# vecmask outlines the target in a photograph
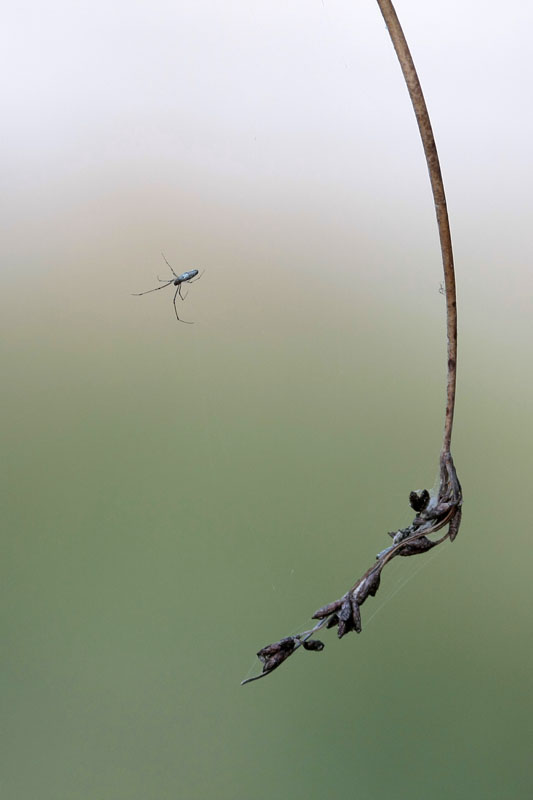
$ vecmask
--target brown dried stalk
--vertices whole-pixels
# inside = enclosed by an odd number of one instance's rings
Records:
[[[437,219],[443,264],[447,319],[447,379],[445,420],[442,451],[440,457],[440,481],[437,493],[433,496],[426,490],[410,493],[409,502],[416,514],[410,526],[391,533],[393,544],[378,554],[376,561],[341,598],[319,609],[312,616],[318,620],[312,628],[300,634],[284,638],[261,649],[257,654],[263,665],[262,674],[242,681],[245,684],[270,674],[299,648],[321,651],[325,644],[312,637],[319,629],[336,627],[339,639],[352,630],[359,634],[362,629],[360,606],[371,596],[375,596],[378,590],[383,569],[396,556],[411,556],[426,552],[447,539],[453,542],[458,533],[461,517],[462,493],[450,452],[456,391],[457,325],[455,278],[451,238],[443,180],[429,116],[416,70],[406,41],[391,0],[377,0],[399,60],[416,116],[429,172]],[[429,535],[446,527],[447,531],[438,539],[428,539]]]

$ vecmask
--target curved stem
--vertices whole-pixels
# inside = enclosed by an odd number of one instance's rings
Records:
[[[430,178],[436,212],[441,248],[445,287],[447,316],[447,396],[442,455],[450,453],[456,389],[457,340],[457,317],[455,279],[452,245],[444,186],[436,146],[426,105],[415,67],[404,35],[391,0],[377,0],[400,64],[415,113],[422,141]]]
[[[416,515],[410,526],[390,533],[393,543],[377,555],[377,560],[341,598],[317,610],[312,617],[319,620],[312,628],[303,633],[286,637],[261,649],[257,654],[263,665],[262,674],[242,681],[247,683],[266,676],[275,670],[302,646],[307,650],[322,650],[324,645],[318,640],[311,639],[314,633],[323,627],[336,627],[339,639],[351,631],[362,632],[360,606],[378,591],[383,569],[396,556],[408,557],[426,552],[447,539],[453,542],[457,535],[461,520],[462,492],[450,452],[456,389],[457,331],[456,293],[452,246],[445,195],[439,161],[429,117],[419,81],[402,29],[390,0],[377,0],[382,13],[400,63],[416,115],[430,177],[438,225],[444,274],[447,316],[447,397],[443,443],[440,461],[440,481],[438,493],[431,498],[427,490],[409,493],[409,501]],[[440,538],[433,540],[427,537],[445,527],[449,529]]]

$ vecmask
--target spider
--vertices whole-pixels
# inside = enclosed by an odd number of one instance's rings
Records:
[[[199,280],[201,275],[197,278],[199,274],[199,269],[194,269],[188,270],[178,275],[167,260],[163,253],[162,254],[165,262],[172,272],[174,277],[170,279],[158,279],[163,285],[141,293],[133,293],[133,296],[141,296],[145,294],[165,288],[171,284],[177,287],[173,300],[174,308],[177,320],[186,324],[192,324],[194,323],[180,319],[177,311],[176,300],[178,294],[183,301],[185,299],[181,292],[181,288],[184,283],[190,283],[195,282],[194,279]]]

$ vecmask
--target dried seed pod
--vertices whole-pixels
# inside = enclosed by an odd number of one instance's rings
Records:
[[[341,599],[330,603],[322,607],[315,612],[312,617],[314,619],[321,619],[328,616],[332,613],[338,610],[342,606],[343,600],[341,597]]]
[[[261,649],[257,654],[260,660],[264,663],[272,657],[281,652],[289,654],[295,649],[295,642],[293,637],[287,637],[279,641],[268,645]]]
[[[353,625],[352,614],[352,606],[350,596],[348,595],[343,598],[343,603],[338,615],[339,620],[338,629],[338,637],[341,638],[352,629]]]
[[[349,594],[348,596],[344,596],[342,606],[339,612],[338,611],[338,616],[340,621],[344,622],[348,621],[351,617],[352,613],[352,608]]]
[[[449,527],[449,537],[451,542],[454,541],[458,533],[461,521],[462,513],[461,507],[458,507],[455,514],[450,522]]]
[[[361,633],[362,629],[361,616],[360,609],[355,596],[355,591],[351,598],[351,602],[352,612],[351,617],[354,629],[357,633]]]
[[[377,570],[372,572],[365,578],[361,582],[356,588],[353,593],[354,597],[357,601],[358,605],[361,606],[368,596],[375,596],[379,588],[381,571]]]
[[[441,498],[435,507],[432,511],[432,515],[433,519],[437,520],[445,517],[454,506],[455,502],[445,498]]]
[[[426,552],[436,544],[424,536],[420,536],[419,538],[415,539],[402,547],[398,551],[398,555],[403,556],[410,556]]]
[[[381,575],[381,571],[376,571],[370,574],[367,579],[370,583],[368,590],[368,594],[371,596],[375,596],[378,590],[380,585]]]
[[[310,640],[305,641],[302,643],[305,650],[314,651],[318,652],[324,650],[324,643],[319,640],[308,639]]]
[[[268,672],[273,670],[286,660],[291,653],[288,651],[279,651],[279,652],[270,657],[263,665],[263,672]]]
[[[419,492],[411,491],[409,497],[409,501],[412,508],[418,513],[419,513],[425,509],[429,503],[430,497],[429,493],[427,489],[424,489]]]

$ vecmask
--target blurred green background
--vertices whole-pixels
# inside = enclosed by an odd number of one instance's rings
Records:
[[[3,414],[2,675],[4,750],[2,796],[11,800],[94,800],[298,798],[530,798],[531,683],[529,522],[526,479],[531,463],[531,274],[527,244],[531,211],[520,153],[531,137],[530,110],[511,132],[501,120],[531,76],[523,3],[511,2],[504,23],[490,4],[483,21],[459,4],[397,3],[426,92],[442,157],[456,251],[460,315],[459,389],[453,452],[466,499],[458,540],[418,559],[394,560],[377,596],[363,607],[363,635],[338,641],[330,631],[323,654],[300,653],[266,680],[241,688],[239,682],[256,670],[255,652],[264,644],[306,627],[313,610],[340,595],[388,542],[386,532],[409,523],[408,492],[433,484],[437,474],[444,406],[444,309],[437,239],[425,166],[400,72],[376,7],[345,2],[215,3],[30,4],[10,11],[3,52],[12,77],[6,90],[1,297]],[[195,266],[206,271],[179,309],[194,327],[175,323],[171,290],[134,298],[167,272],[161,249],[178,272]],[[496,40],[520,78],[511,89],[494,64]],[[451,49],[456,55],[444,73],[442,65]]]

